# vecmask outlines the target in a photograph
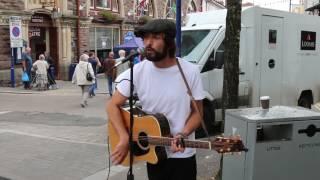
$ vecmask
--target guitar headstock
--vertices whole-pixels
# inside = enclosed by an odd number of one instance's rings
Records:
[[[227,153],[240,152],[245,151],[245,152],[249,150],[244,146],[242,141],[240,138],[240,136],[232,136],[228,137],[218,136],[211,142],[211,145],[212,149],[216,150],[219,153],[223,153],[221,154]]]

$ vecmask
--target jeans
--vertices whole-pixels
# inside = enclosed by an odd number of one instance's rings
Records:
[[[94,92],[97,88],[97,81],[96,79],[95,83],[90,86],[89,91],[89,95],[95,95],[95,92]]]
[[[96,78],[95,81],[95,83],[90,86],[89,90],[89,94],[90,96],[94,96],[95,94],[95,92],[94,92],[97,88],[97,74],[96,73],[94,74]]]
[[[113,78],[111,76],[107,76],[108,84],[108,88],[110,96],[112,96],[112,90],[113,90],[112,86],[113,82]]]

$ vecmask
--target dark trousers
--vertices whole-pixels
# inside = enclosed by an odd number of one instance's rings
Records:
[[[161,161],[154,165],[152,164],[147,163],[147,167],[148,175],[149,180],[196,180],[197,170],[196,160],[195,156],[193,156],[189,158],[171,158]]]
[[[32,80],[31,71],[31,69],[27,71],[26,72],[29,78],[29,81],[27,81],[23,82],[24,86],[24,89],[29,89],[32,87],[30,85]]]

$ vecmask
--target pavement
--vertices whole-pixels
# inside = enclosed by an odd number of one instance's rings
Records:
[[[55,90],[42,91],[32,90],[25,90],[21,87],[12,88],[8,87],[0,87],[0,167],[0,180],[41,180],[46,179],[51,180],[77,180],[81,179],[86,180],[103,180],[107,179],[108,175],[110,180],[126,179],[128,168],[121,166],[115,166],[110,163],[109,158],[106,124],[108,121],[105,109],[105,104],[110,98],[106,91],[107,88],[106,81],[103,76],[98,76],[98,89],[95,97],[89,99],[87,108],[80,108],[80,101],[81,95],[80,88],[68,81],[57,81],[59,88]],[[198,175],[197,180],[212,180],[214,175],[217,173],[219,165],[220,155],[214,151],[199,149],[197,151]],[[147,179],[145,165],[143,162],[133,165],[133,172],[136,180],[142,180]]]

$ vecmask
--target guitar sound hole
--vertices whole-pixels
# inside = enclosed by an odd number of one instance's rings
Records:
[[[145,150],[148,149],[149,144],[148,139],[148,137],[146,133],[144,132],[140,132],[139,135],[138,146],[139,144],[140,148]]]

